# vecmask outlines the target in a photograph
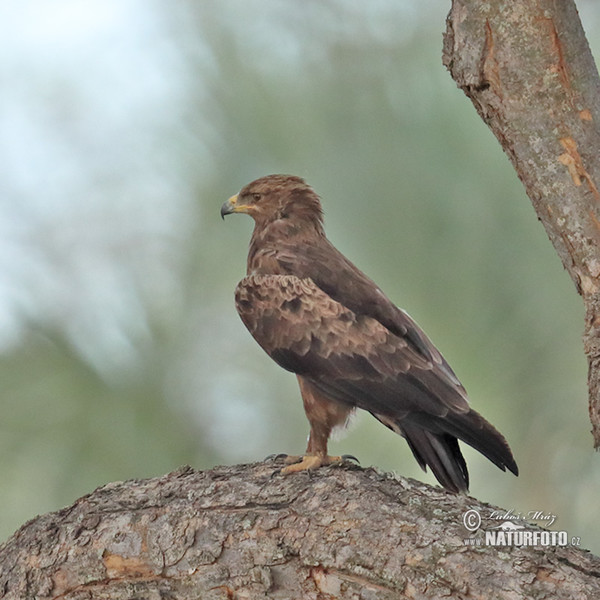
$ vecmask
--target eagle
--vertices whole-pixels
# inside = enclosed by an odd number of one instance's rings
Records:
[[[320,197],[301,177],[276,174],[256,179],[222,205],[221,216],[237,213],[249,214],[255,222],[247,260],[247,273],[235,289],[235,304],[242,321],[261,348],[281,367],[296,374],[310,430],[305,456],[288,457],[281,473],[288,474],[340,462],[344,457],[327,455],[328,440],[333,429],[344,426],[356,408],[366,410],[384,425],[405,438],[417,462],[425,472],[428,466],[440,484],[452,493],[467,492],[469,483],[468,469],[457,440],[472,446],[498,467],[518,475],[518,468],[508,444],[502,434],[469,405],[465,390],[452,369],[424,332],[408,314],[392,302],[375,283],[335,248],[325,235]]]

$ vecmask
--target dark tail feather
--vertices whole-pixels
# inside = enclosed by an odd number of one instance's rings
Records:
[[[472,409],[469,413],[463,414],[452,413],[443,418],[427,416],[423,424],[429,431],[444,433],[456,437],[471,446],[482,454],[502,470],[507,469],[518,476],[518,468],[508,444],[502,434],[479,414]]]
[[[502,470],[508,470],[518,476],[518,468],[508,444],[503,436],[494,427],[475,411],[471,409],[468,413],[450,413],[443,417],[425,413],[413,413],[397,420],[378,413],[371,413],[379,420],[388,427],[405,438],[414,456],[423,470],[429,467],[440,484],[450,491],[457,493],[468,491],[469,477],[466,463],[459,448],[458,439],[472,446]]]
[[[442,418],[427,414],[412,414],[409,419],[397,422],[397,426],[403,433],[415,457],[422,468],[429,466],[437,480],[447,489],[454,492],[467,491],[469,482],[467,467],[458,444],[457,438],[471,446],[485,456],[503,471],[507,469],[518,476],[518,468],[508,444],[503,436],[476,411],[472,410],[467,413],[451,413]]]
[[[400,427],[415,458],[424,471],[428,465],[436,478],[443,487],[455,493],[468,491],[469,477],[466,463],[462,455],[456,438],[446,433],[434,433],[425,429],[418,425],[403,421]]]

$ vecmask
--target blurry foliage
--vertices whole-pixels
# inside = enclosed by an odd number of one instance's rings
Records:
[[[0,452],[0,536],[8,535],[27,518],[68,503],[95,486],[117,479],[156,475],[186,463],[202,469],[217,463],[257,460],[272,452],[303,451],[308,429],[294,377],[275,366],[254,343],[234,312],[233,289],[243,274],[252,221],[242,216],[219,221],[220,203],[247,182],[266,173],[286,172],[304,176],[323,197],[328,237],[416,318],[448,358],[470,393],[472,404],[508,437],[522,472],[518,479],[500,472],[467,447],[473,496],[517,511],[540,510],[558,515],[557,527],[582,536],[584,545],[600,552],[595,516],[600,477],[588,430],[584,361],[580,337],[583,316],[580,302],[500,147],[440,65],[441,36],[447,4],[440,0],[368,3],[279,1],[267,4],[239,1],[146,5],[126,2],[133,17],[146,10],[139,26],[132,17],[122,32],[100,37],[93,60],[101,61],[108,39],[122,42],[123,73],[116,57],[90,81],[70,57],[84,41],[76,41],[42,78],[36,69],[21,85],[23,105],[38,116],[47,132],[36,142],[63,149],[58,157],[49,149],[36,164],[62,166],[51,187],[33,163],[28,176],[3,183],[13,200],[0,206],[7,231],[3,243],[9,250],[0,266],[0,325],[2,329]],[[404,442],[366,415],[331,450],[355,454],[366,464],[433,481],[419,470]],[[12,156],[27,173],[27,153]],[[134,40],[128,50],[120,34]]]

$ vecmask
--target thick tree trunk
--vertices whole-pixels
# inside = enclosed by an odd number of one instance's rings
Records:
[[[600,598],[600,559],[570,545],[541,547],[466,545],[465,538],[481,539],[502,521],[490,519],[494,507],[423,484],[353,466],[323,468],[313,474],[279,475],[281,464],[269,463],[218,468],[201,473],[187,467],[160,478],[108,484],[64,509],[30,521],[0,548],[0,597],[7,599],[152,599],[299,599],[496,598],[560,598],[579,599]],[[467,531],[463,522],[466,511],[478,511],[483,520],[478,532]],[[540,533],[541,529],[527,524],[526,530]]]
[[[496,136],[513,164],[550,239],[584,300],[586,312],[584,345],[589,367],[589,406],[595,446],[600,447],[600,163],[600,138],[598,126],[600,122],[600,79],[585,37],[574,2],[570,0],[520,0],[512,2],[492,2],[480,0],[454,0],[447,21],[443,58],[454,79],[472,101],[480,115]]]

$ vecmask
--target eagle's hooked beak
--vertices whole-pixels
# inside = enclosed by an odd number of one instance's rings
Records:
[[[227,200],[222,206],[220,212],[222,219],[224,219],[225,215],[231,214],[239,211],[240,207],[237,204],[238,196],[234,195]]]

